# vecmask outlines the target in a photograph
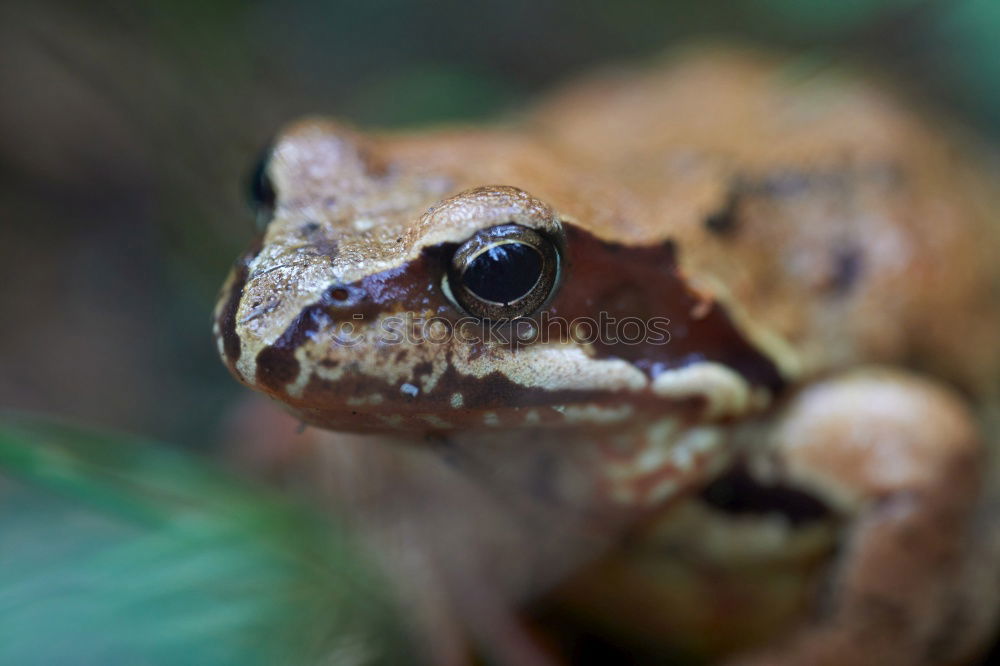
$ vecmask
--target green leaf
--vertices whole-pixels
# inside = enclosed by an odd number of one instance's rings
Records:
[[[205,461],[162,446],[37,419],[0,418],[0,663],[21,664],[313,664],[414,664],[405,631],[386,583],[365,564],[364,556],[335,525],[265,490],[228,476]]]

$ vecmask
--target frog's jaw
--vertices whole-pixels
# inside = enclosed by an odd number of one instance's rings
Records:
[[[442,436],[449,460],[469,473],[488,476],[515,491],[531,493],[550,502],[603,519],[605,525],[620,520],[632,524],[638,513],[658,509],[697,488],[729,463],[732,453],[727,426],[693,425],[680,416],[661,416],[645,422],[620,424],[614,427],[585,426],[576,428],[465,432]]]
[[[698,362],[676,369],[662,371],[652,379],[625,360],[589,358],[579,347],[567,346],[532,347],[515,353],[507,350],[493,352],[519,357],[502,363],[505,372],[457,355],[441,354],[437,364],[425,359],[405,364],[396,356],[395,376],[380,365],[381,355],[366,347],[372,358],[359,354],[337,363],[313,364],[301,349],[296,379],[286,383],[253,383],[231,366],[234,374],[248,385],[273,397],[304,421],[326,429],[359,432],[394,432],[414,435],[519,431],[528,438],[540,431],[553,431],[559,437],[580,439],[579,428],[620,431],[646,425],[668,416],[689,423],[723,422],[760,411],[770,405],[771,393],[759,387],[754,388],[736,372],[716,363]],[[365,374],[363,368],[380,368],[378,373]]]

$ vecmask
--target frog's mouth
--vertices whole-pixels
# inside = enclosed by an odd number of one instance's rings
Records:
[[[717,364],[696,363],[646,379],[641,371],[620,359],[589,360],[595,366],[575,376],[576,385],[524,384],[498,369],[483,375],[463,374],[456,365],[449,365],[426,390],[428,373],[411,382],[395,383],[348,369],[335,380],[326,380],[320,373],[311,376],[305,385],[279,393],[265,390],[309,423],[330,429],[353,431],[403,430],[414,432],[503,429],[610,428],[656,421],[668,416],[685,423],[723,422],[766,407],[773,396],[765,389],[751,386],[734,372]],[[579,357],[579,349],[551,350]],[[596,380],[592,385],[583,380],[586,373]],[[419,369],[432,374],[434,369],[429,365]]]

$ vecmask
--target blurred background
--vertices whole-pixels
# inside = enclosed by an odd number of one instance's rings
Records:
[[[499,2],[373,0],[368,2],[139,0],[132,2],[3,1],[0,14],[0,407],[36,411],[197,447],[212,446],[229,405],[244,393],[217,361],[210,333],[210,310],[229,265],[255,232],[245,200],[245,174],[278,126],[301,114],[335,114],[366,127],[400,127],[449,122],[478,122],[510,112],[556,83],[597,65],[648,58],[682,41],[700,38],[752,41],[799,50],[807,58],[851,59],[894,78],[916,95],[951,110],[988,134],[1000,131],[1000,4],[992,0],[646,0],[507,0]]]
[[[404,128],[438,123],[481,122],[511,114],[552,86],[594,67],[652,59],[671,47],[699,39],[752,42],[790,50],[814,66],[846,60],[885,79],[922,103],[945,109],[991,142],[1000,134],[1000,2],[992,0],[508,0],[502,2],[363,0],[353,2],[193,0],[0,0],[0,663],[89,663],[210,664],[329,663],[404,664],[413,661],[396,605],[369,557],[327,521],[182,452],[214,452],[235,407],[247,393],[222,369],[211,336],[211,310],[228,268],[256,232],[247,200],[247,177],[261,150],[280,126],[301,114],[333,114],[367,128]],[[176,448],[142,446],[147,438],[170,443]],[[19,417],[23,412],[57,417],[57,421]]]

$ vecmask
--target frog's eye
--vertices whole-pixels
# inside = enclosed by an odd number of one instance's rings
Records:
[[[268,172],[270,150],[264,150],[251,172],[249,178],[249,195],[250,203],[255,215],[258,228],[263,229],[273,216],[276,199],[276,192]]]
[[[488,320],[512,319],[529,315],[543,305],[553,291],[559,276],[559,253],[555,244],[537,231],[517,224],[504,224],[480,231],[457,249],[452,257],[447,276],[449,290],[457,304],[471,315]]]

